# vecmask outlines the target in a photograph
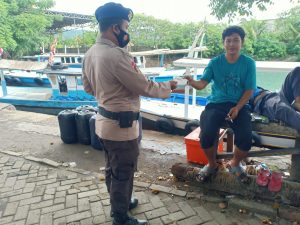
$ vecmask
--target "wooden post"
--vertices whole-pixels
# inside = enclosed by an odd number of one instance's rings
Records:
[[[6,96],[7,95],[7,91],[6,82],[2,69],[0,69],[0,73],[1,81],[2,88],[3,96]]]
[[[226,150],[228,152],[233,152],[234,144],[234,134],[232,130],[230,129],[228,129],[227,131],[227,135]]]
[[[300,154],[292,154],[291,159],[291,164],[290,179],[297,182],[300,182]],[[300,148],[300,138],[299,135],[296,139],[295,148]]]

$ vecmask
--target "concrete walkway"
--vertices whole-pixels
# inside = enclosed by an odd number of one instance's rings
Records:
[[[102,174],[92,174],[87,171],[68,169],[61,167],[52,167],[57,165],[50,160],[38,163],[26,159],[21,156],[11,156],[15,153],[9,152],[3,153],[3,150],[0,154],[0,224],[11,225],[37,224],[44,225],[49,225],[53,224],[57,225],[72,224],[81,225],[104,224],[111,224],[109,196],[106,189],[104,180]],[[190,225],[197,224],[214,225],[241,224],[248,225],[261,224],[262,220],[267,219],[267,217],[253,213],[239,214],[235,208],[220,209],[217,202],[214,203],[201,200],[201,193],[194,193],[193,197],[187,198],[190,194],[183,191],[172,191],[169,187],[165,187],[142,182],[136,182],[134,190],[134,195],[138,198],[140,203],[137,208],[131,211],[130,213],[140,219],[147,219],[151,225],[168,224],[177,224]],[[281,219],[281,222],[272,224],[293,224]],[[150,189],[161,190],[158,194],[154,194]],[[84,175],[86,171],[88,175]]]
[[[109,196],[105,186],[104,177],[99,168],[104,166],[104,152],[94,150],[89,146],[84,146],[79,144],[71,145],[64,145],[60,139],[56,116],[15,111],[8,105],[0,104],[0,225],[10,225],[39,224],[43,225],[58,224],[62,225],[67,224],[87,225],[98,224],[111,224]],[[179,155],[176,148],[183,149],[184,145],[182,137],[145,132],[143,139],[143,148],[140,154],[140,171],[136,175],[134,194],[139,200],[139,206],[130,213],[138,218],[147,219],[151,225],[168,224],[178,224],[191,225],[195,224],[216,225],[253,225],[260,224],[268,219],[259,209],[260,205],[251,204],[251,201],[239,200],[251,206],[255,205],[256,210],[245,209],[243,204],[234,204],[230,202],[228,208],[222,209],[218,206],[225,199],[205,194],[196,188],[191,186],[187,183],[159,180],[157,176],[169,177],[171,166],[177,162],[186,162],[185,156]],[[294,223],[273,216],[273,224],[288,225]],[[65,162],[76,162],[77,166],[72,168]],[[241,214],[238,209],[243,209]]]

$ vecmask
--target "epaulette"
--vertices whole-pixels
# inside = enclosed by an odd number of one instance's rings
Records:
[[[132,58],[132,56],[126,49],[119,47],[114,47],[117,49],[121,52],[122,52],[123,55],[128,57]]]

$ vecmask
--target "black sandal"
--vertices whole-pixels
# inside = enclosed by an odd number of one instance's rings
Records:
[[[214,168],[212,168],[207,165],[203,167],[196,176],[196,180],[199,182],[204,183],[211,179],[211,178],[215,176],[218,171],[218,167]]]

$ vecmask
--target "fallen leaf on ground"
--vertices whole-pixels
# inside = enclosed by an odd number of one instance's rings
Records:
[[[244,209],[239,209],[239,213],[240,213],[244,214],[248,212]]]
[[[271,225],[273,224],[271,220],[269,219],[263,219],[262,222],[262,224],[266,224]]]
[[[219,203],[219,208],[224,209],[228,207],[226,206],[228,206],[226,202],[223,202]]]
[[[159,193],[159,192],[160,191],[153,189],[151,190],[152,194],[156,194],[155,195]]]
[[[104,181],[105,180],[105,176],[101,174],[100,174],[98,178],[99,178],[100,181]]]
[[[158,180],[166,180],[161,176],[160,177],[159,175]]]

